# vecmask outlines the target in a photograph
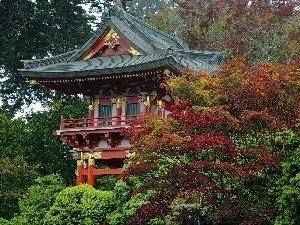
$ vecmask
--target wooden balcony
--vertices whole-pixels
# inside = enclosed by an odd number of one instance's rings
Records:
[[[69,119],[61,118],[60,125],[60,129],[61,131],[74,130],[78,130],[99,129],[106,129],[113,128],[128,127],[131,121],[134,120],[138,119],[138,115],[133,115],[135,116],[125,116],[105,117],[85,118],[71,118]]]
[[[135,115],[133,116],[124,116],[106,117],[84,118],[71,118],[69,119],[61,118],[60,125],[60,129],[55,131],[54,134],[59,137],[61,141],[68,142],[72,147],[79,148],[96,148],[100,142],[106,141],[110,147],[114,147],[119,146],[124,138],[120,135],[121,129],[129,127],[131,121],[136,120],[140,117]]]

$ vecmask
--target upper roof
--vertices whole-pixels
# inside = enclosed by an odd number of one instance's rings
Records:
[[[93,35],[81,48],[48,58],[31,60],[21,60],[24,64],[24,69],[19,70],[22,76],[37,80],[41,79],[68,78],[83,78],[87,76],[91,77],[110,76],[114,74],[118,74],[151,70],[158,68],[167,68],[179,73],[184,67],[188,67],[196,71],[201,70],[210,74],[214,74],[218,65],[223,62],[223,53],[217,52],[196,51],[189,50],[186,44],[177,37],[169,35],[151,26],[128,14],[118,7],[114,6],[109,8],[107,12],[103,14],[101,22],[98,29]]]

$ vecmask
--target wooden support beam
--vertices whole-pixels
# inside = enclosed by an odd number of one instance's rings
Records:
[[[122,170],[122,168],[106,169],[95,169],[95,167],[93,170],[93,174],[94,176],[99,175],[117,175],[121,174]],[[83,175],[88,175],[89,177],[88,173],[88,170],[84,170],[83,173]]]

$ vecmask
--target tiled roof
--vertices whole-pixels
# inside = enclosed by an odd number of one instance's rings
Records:
[[[99,28],[94,34],[81,48],[59,55],[44,59],[28,60],[23,60],[24,68],[19,70],[22,76],[32,78],[42,78],[67,77],[103,75],[126,72],[125,73],[141,70],[148,70],[160,67],[169,67],[178,72],[183,68],[187,66],[194,70],[202,70],[211,74],[215,73],[217,66],[223,61],[223,54],[218,52],[206,52],[189,50],[186,44],[178,38],[167,34],[143,22],[132,16],[127,14],[120,8],[113,6],[103,16]],[[129,54],[110,56],[103,56],[86,60],[81,60],[82,56],[86,54],[91,48],[103,35],[108,29],[112,29],[128,44],[142,54],[140,55],[133,55]]]
[[[170,56],[163,56],[155,54],[149,55],[126,55],[119,55],[93,58],[89,60],[82,60],[73,62],[61,63],[35,68],[29,70],[23,69],[20,70],[21,74],[25,72],[29,72],[31,77],[66,77],[71,76],[73,77],[87,75],[85,76],[96,75],[94,74],[101,75],[105,74],[106,75],[115,73],[128,72],[132,72],[160,67],[165,66],[171,66],[176,70],[180,70],[183,68],[177,61],[174,57]]]

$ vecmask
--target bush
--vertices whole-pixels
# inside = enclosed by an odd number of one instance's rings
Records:
[[[91,225],[98,224],[106,219],[106,214],[114,210],[113,195],[112,191],[100,191],[95,189],[88,185],[81,185],[79,186],[67,188],[60,192],[57,197],[55,202],[46,215],[44,220],[44,224],[51,225]]]

